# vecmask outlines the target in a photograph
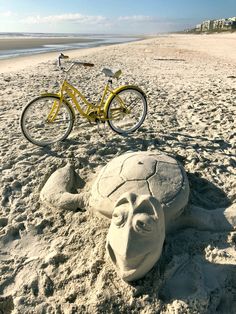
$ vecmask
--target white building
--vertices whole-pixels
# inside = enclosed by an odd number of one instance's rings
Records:
[[[195,28],[196,31],[202,31],[202,24],[197,24]]]
[[[213,29],[223,29],[225,25],[225,21],[227,20],[223,19],[217,19],[219,20],[214,20],[213,23]]]
[[[208,21],[204,21],[202,24],[202,31],[209,31],[213,29],[213,22],[215,21],[211,20],[206,20]]]
[[[209,20],[202,22],[202,24],[198,24],[196,25],[195,30],[197,32],[205,32],[213,30],[221,30],[236,29],[236,17],[233,17],[225,19]]]

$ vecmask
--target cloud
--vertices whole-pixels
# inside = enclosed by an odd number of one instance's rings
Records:
[[[85,15],[78,13],[72,13],[68,14],[54,15],[42,16],[38,15],[32,16],[28,16],[23,19],[22,20],[23,23],[30,24],[49,24],[64,23],[64,22],[94,25],[97,24],[106,24],[104,23],[112,24],[116,22],[138,23],[148,22],[152,22],[156,21],[156,18],[149,16],[140,15],[126,16],[122,16],[112,19],[110,19],[104,16],[100,16]]]
[[[8,18],[11,17],[16,16],[16,13],[15,13],[11,11],[5,11],[1,12],[0,10],[0,17],[4,17]]]
[[[102,16],[95,16],[83,15],[79,13],[73,13],[69,14],[56,15],[44,16],[39,16],[41,15],[33,16],[29,16],[25,18],[21,21],[28,24],[53,24],[63,22],[79,23],[84,24],[97,24],[102,23],[107,21],[107,18]]]
[[[17,21],[24,25],[25,28],[29,28],[41,31],[46,28],[64,32],[64,30],[71,30],[79,27],[80,31],[92,31],[116,33],[118,32],[125,33],[138,33],[136,32],[147,33],[173,31],[187,28],[193,23],[185,19],[174,19],[155,16],[143,15],[132,15],[112,17],[113,18],[100,15],[87,15],[79,13],[67,13],[69,14],[47,15],[37,15],[37,14],[29,16],[21,17],[20,22],[18,16]],[[10,16],[13,12],[4,12],[5,16]]]
[[[118,17],[118,21],[133,22],[152,22],[156,20],[154,17],[150,16],[136,15],[132,15],[134,16],[122,16]]]

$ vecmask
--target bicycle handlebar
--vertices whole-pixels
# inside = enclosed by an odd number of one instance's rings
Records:
[[[92,67],[95,65],[92,63],[82,62],[81,64],[86,67]]]
[[[92,67],[95,65],[92,63],[86,62],[74,61],[76,62],[72,62],[71,66],[66,70],[63,71],[67,72],[75,65],[82,65],[86,67]],[[62,53],[61,53],[58,58],[58,65],[62,70],[61,63],[61,59],[67,59],[70,57],[68,56],[67,56]]]
[[[67,59],[70,57],[68,56],[67,56],[62,53],[61,53],[58,58],[58,64],[60,68],[61,66],[61,59]]]

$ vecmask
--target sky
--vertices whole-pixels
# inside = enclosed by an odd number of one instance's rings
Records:
[[[211,19],[225,18],[236,16],[236,0],[39,0],[0,0],[0,32],[13,32],[66,33],[135,34],[153,34],[183,30],[194,26],[204,20]]]

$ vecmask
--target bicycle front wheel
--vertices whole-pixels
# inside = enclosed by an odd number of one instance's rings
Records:
[[[73,113],[71,109],[68,105],[64,103],[60,104],[60,98],[55,96],[41,96],[31,101],[23,110],[20,120],[20,124],[23,135],[32,143],[39,146],[45,146],[56,142],[61,141],[68,137],[73,127],[74,117]]]
[[[147,103],[145,95],[140,89],[133,87],[127,87],[128,88],[123,89],[114,95],[109,104],[107,111],[108,123],[112,130],[119,134],[125,135],[135,131],[141,126],[145,119],[147,112]]]

